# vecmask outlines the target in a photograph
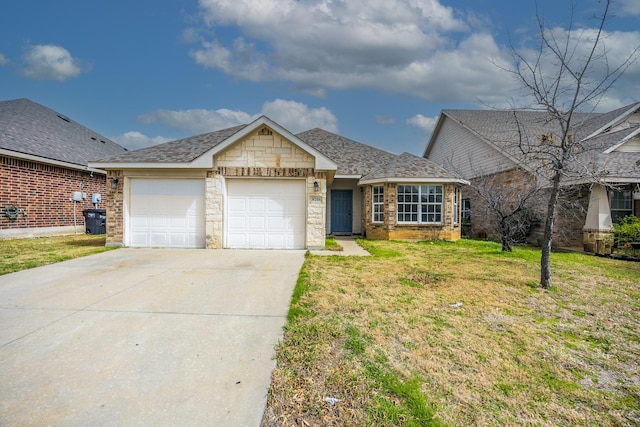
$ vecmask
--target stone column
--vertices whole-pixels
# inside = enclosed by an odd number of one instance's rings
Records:
[[[206,247],[209,249],[218,249],[223,248],[224,218],[224,204],[225,182],[224,176],[209,172],[205,181],[205,190],[206,194],[205,201],[205,233]]]
[[[586,221],[583,230],[583,237],[584,251],[599,254],[607,254],[611,253],[611,246],[613,242],[613,230],[611,218],[609,202],[606,189],[603,185],[595,184],[591,190]]]
[[[324,249],[326,233],[326,196],[327,190],[325,177],[319,173],[315,176],[311,176],[306,179],[307,186],[307,212],[306,249],[313,250]],[[314,185],[317,181],[318,187],[317,192]]]

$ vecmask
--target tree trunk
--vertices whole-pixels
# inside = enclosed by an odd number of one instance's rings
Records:
[[[502,248],[500,249],[504,252],[512,252],[512,244],[509,232],[508,228],[507,230],[506,220],[503,218],[501,221],[501,226],[500,224],[501,232],[501,242]]]
[[[550,258],[552,246],[552,239],[555,215],[555,210],[560,191],[561,167],[555,171],[552,181],[552,185],[545,223],[542,248],[540,285],[542,288],[549,289],[552,285],[552,276]]]

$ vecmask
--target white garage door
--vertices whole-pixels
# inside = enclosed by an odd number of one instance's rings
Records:
[[[230,248],[276,249],[303,249],[305,245],[306,203],[306,188],[304,180],[227,179],[227,190],[228,198],[226,246]]]
[[[129,245],[137,247],[165,247],[188,248],[205,248],[205,205],[204,201],[205,183],[203,179],[132,179],[130,191],[131,196],[129,209],[130,215],[130,236]]]

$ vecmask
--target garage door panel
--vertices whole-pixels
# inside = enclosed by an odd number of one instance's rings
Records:
[[[137,246],[182,247],[189,248],[203,248],[205,243],[204,222],[204,180],[186,179],[131,179],[130,213],[130,246]]]
[[[304,180],[297,180],[229,179],[227,182],[228,206],[226,246],[232,248],[302,249],[305,245],[306,215],[306,184]]]

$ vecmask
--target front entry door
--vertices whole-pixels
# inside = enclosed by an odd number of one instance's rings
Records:
[[[331,190],[331,233],[352,233],[352,190]]]

